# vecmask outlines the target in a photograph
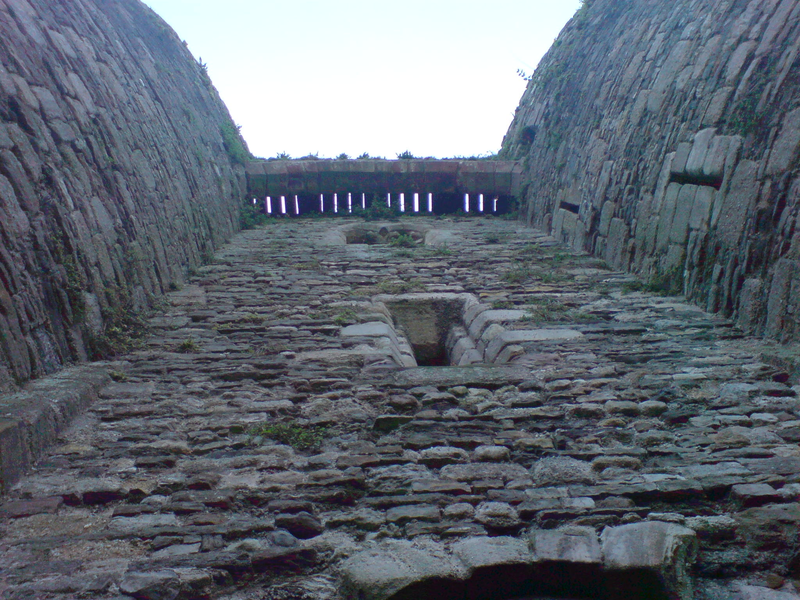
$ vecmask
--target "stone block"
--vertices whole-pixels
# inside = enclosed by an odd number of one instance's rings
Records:
[[[408,588],[416,587],[418,589],[428,582],[448,582],[458,584],[466,578],[467,571],[464,565],[456,558],[444,552],[443,548],[415,544],[407,541],[393,541],[384,543],[373,549],[358,553],[343,563],[341,568],[342,584],[345,597],[363,600],[387,600],[405,591],[405,597],[411,598]],[[457,589],[463,590],[462,586],[452,585]]]
[[[723,176],[727,157],[733,138],[729,136],[715,136],[711,142],[702,169],[702,174],[706,177],[721,180]]]
[[[742,484],[734,485],[731,490],[731,497],[745,507],[754,507],[781,500],[781,494],[770,485],[761,483],[763,484]]]
[[[671,170],[671,174],[678,175],[685,174],[687,162],[693,146],[691,143],[684,142],[679,144],[672,163]]]
[[[688,235],[690,218],[692,212],[694,208],[695,199],[699,186],[691,185],[682,185],[678,195],[671,227],[669,237],[670,242],[682,245],[686,244]]]
[[[664,201],[657,215],[658,218],[656,223],[657,229],[655,250],[663,250],[668,246],[673,219],[678,201],[678,197],[682,187],[680,184],[674,182],[669,184],[665,193]]]
[[[610,224],[616,208],[615,202],[607,201],[603,204],[598,229],[599,234],[607,237],[609,230]]]
[[[535,562],[562,562],[600,565],[602,561],[602,554],[600,544],[594,529],[590,528],[570,528],[563,530],[530,530],[529,535],[529,541]]]
[[[609,595],[613,598],[643,597],[676,600],[692,600],[693,595],[690,571],[697,552],[696,534],[692,529],[670,523],[652,521],[607,528],[603,531],[601,538]],[[650,595],[642,596],[646,589]]]
[[[687,159],[686,169],[686,173],[692,176],[699,177],[703,175],[703,169],[710,146],[716,134],[716,128],[707,128],[696,133],[694,139],[691,151]]]
[[[770,153],[766,171],[767,175],[774,175],[786,171],[792,164],[800,151],[800,108],[790,112],[784,117],[780,133],[777,139],[773,145]]]
[[[473,538],[458,542],[452,546],[451,550],[465,566],[470,574],[477,569],[511,565],[529,565],[534,561],[527,544],[518,538],[503,536],[498,537],[483,537]]]
[[[707,229],[713,205],[718,193],[713,187],[707,186],[699,186],[697,188],[689,219],[689,229],[694,230],[705,230]]]

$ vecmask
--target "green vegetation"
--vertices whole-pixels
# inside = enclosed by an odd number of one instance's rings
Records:
[[[143,338],[150,330],[144,315],[137,311],[127,290],[117,287],[110,287],[105,290],[106,307],[102,311],[105,327],[101,334],[89,337],[88,342],[89,352],[91,360],[100,360],[120,355],[142,346]]]
[[[531,297],[527,302],[525,309],[528,313],[522,320],[536,322],[588,322],[597,320],[594,316],[571,307],[555,299],[546,297]]]
[[[681,295],[683,288],[683,270],[679,265],[662,273],[657,273],[648,283],[645,288],[648,291],[655,294],[666,296]]]
[[[225,149],[231,159],[236,163],[243,165],[251,159],[252,157],[240,133],[241,126],[235,124],[231,122],[225,122],[220,127],[220,131]]]
[[[649,282],[644,282],[637,280],[627,281],[622,285],[621,289],[623,293],[645,292],[663,296],[671,296],[683,294],[683,272],[681,267],[677,266],[663,273],[658,273],[651,278]]]
[[[118,383],[124,382],[128,380],[128,376],[124,372],[117,370],[110,370],[108,373],[109,377],[114,381]]]
[[[348,325],[357,322],[358,316],[355,310],[351,308],[341,308],[338,313],[333,319],[334,323],[340,326]]]
[[[262,204],[259,201],[254,204],[252,200],[245,199],[240,205],[240,212],[239,216],[241,229],[252,229],[264,225],[269,221],[270,217],[263,212]]]
[[[264,321],[264,317],[255,313],[249,312],[244,314],[237,320],[241,322],[252,323],[261,323]]]
[[[292,446],[296,450],[314,450],[319,448],[327,435],[327,429],[322,427],[308,426],[302,426],[292,423],[262,423],[251,428],[248,432],[251,437],[257,437],[268,438],[278,443]]]
[[[407,233],[401,233],[389,241],[390,245],[397,248],[413,248],[417,247],[417,243],[411,235]]]
[[[498,310],[505,309],[514,309],[514,304],[508,301],[497,301],[493,301],[491,305],[492,309]]]
[[[177,353],[195,353],[200,351],[200,348],[196,341],[190,337],[180,343],[175,349]]]
[[[745,137],[759,130],[759,126],[767,115],[763,112],[759,114],[758,107],[768,84],[774,81],[777,62],[775,57],[765,56],[760,59],[759,66],[754,71],[747,84],[744,92],[730,113],[727,123],[732,132]]]
[[[402,214],[399,209],[397,201],[390,207],[386,205],[385,197],[376,193],[367,209],[363,209],[357,205],[353,205],[353,217],[361,217],[368,221],[395,221],[399,219]]]
[[[312,259],[305,262],[297,263],[293,266],[297,270],[316,271],[320,271],[322,268],[320,261],[316,259]]]
[[[417,157],[407,150],[404,151],[396,155],[398,159],[413,159],[417,158]]]
[[[501,280],[505,282],[514,284],[523,283],[529,280],[533,276],[533,272],[529,265],[525,264],[513,267],[502,276]]]
[[[425,286],[418,282],[384,280],[378,283],[376,287],[377,292],[381,294],[391,294],[391,295],[408,293],[418,291],[424,291]]]
[[[430,246],[426,247],[430,252],[434,256],[450,256],[454,253],[447,245],[446,243],[444,243],[434,246]]]

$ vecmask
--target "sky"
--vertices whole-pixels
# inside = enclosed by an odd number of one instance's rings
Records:
[[[492,154],[498,150],[526,84],[516,70],[530,74],[579,5],[581,0],[144,0],[185,40],[195,57],[208,65],[209,75],[255,156],[270,157],[283,153],[295,158],[312,154],[331,159],[342,153],[355,157],[363,153],[392,159],[406,150],[416,156],[450,157]]]

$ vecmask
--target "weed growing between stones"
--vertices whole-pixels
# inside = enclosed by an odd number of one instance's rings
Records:
[[[502,281],[509,283],[523,283],[529,280],[533,276],[533,272],[529,265],[520,265],[514,267],[508,271],[501,277]]]
[[[454,252],[447,246],[446,242],[436,246],[426,246],[423,250],[432,256],[444,257],[445,256],[451,256]]]
[[[401,233],[390,240],[390,245],[394,247],[401,248],[414,248],[417,246],[417,242],[410,234],[406,233]]]
[[[362,217],[366,221],[383,221],[381,220],[395,221],[399,219],[402,214],[396,202],[392,207],[386,205],[385,198],[381,195],[376,194],[369,206],[365,210],[357,205],[353,207],[353,216],[358,217]]]
[[[255,443],[257,438],[267,438],[279,443],[288,445],[297,450],[315,450],[319,448],[327,435],[327,427],[303,426],[291,423],[262,423],[251,428],[248,433]]]
[[[220,127],[220,131],[225,149],[231,159],[236,163],[243,165],[247,163],[252,157],[240,133],[241,126],[235,125],[231,122],[225,122]]]
[[[264,225],[269,221],[269,217],[263,211],[260,203],[253,204],[252,200],[247,199],[242,202],[239,213],[240,227],[243,229],[252,229]]]
[[[180,353],[194,353],[199,352],[200,348],[196,341],[193,338],[189,337],[178,345],[175,350]]]
[[[491,303],[492,309],[498,310],[509,309],[514,309],[514,304],[508,301],[500,301],[498,300]]]
[[[105,327],[102,333],[88,338],[89,355],[92,360],[100,360],[120,355],[139,347],[143,344],[143,339],[149,332],[149,326],[144,315],[137,311],[127,290],[113,286],[105,291],[108,307],[102,310],[103,319]]]
[[[124,372],[117,370],[111,370],[108,374],[110,378],[114,381],[118,383],[122,383],[128,380],[128,376]]]
[[[395,295],[396,294],[403,294],[418,291],[425,291],[425,286],[417,282],[393,281],[384,280],[378,283],[376,287],[378,293]]]
[[[520,322],[571,322],[576,323],[596,321],[597,319],[592,315],[568,306],[563,303],[551,298],[541,298],[533,297],[528,300],[525,309],[528,314],[521,319]]]
[[[349,308],[345,308],[340,310],[338,314],[333,318],[333,322],[338,325],[342,326],[357,322],[358,318],[357,314],[354,309]]]
[[[260,324],[264,321],[264,317],[255,313],[249,312],[243,314],[238,320],[239,322],[256,323]]]
[[[301,271],[317,271],[321,270],[322,266],[319,260],[314,259],[301,263],[297,263],[294,268]]]
[[[627,281],[620,287],[623,293],[647,292],[663,296],[672,296],[682,294],[683,288],[683,274],[682,270],[679,266],[671,269],[663,273],[658,273],[654,276],[647,283],[637,280]]]

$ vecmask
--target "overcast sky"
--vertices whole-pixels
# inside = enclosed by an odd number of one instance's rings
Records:
[[[255,155],[269,157],[285,152],[294,157],[317,153],[320,157],[334,157],[343,152],[354,157],[364,152],[389,159],[406,150],[417,156],[465,156],[497,152],[525,86],[516,69],[530,73],[581,2],[574,0],[144,0],[186,40],[195,57],[207,63],[210,76]]]

